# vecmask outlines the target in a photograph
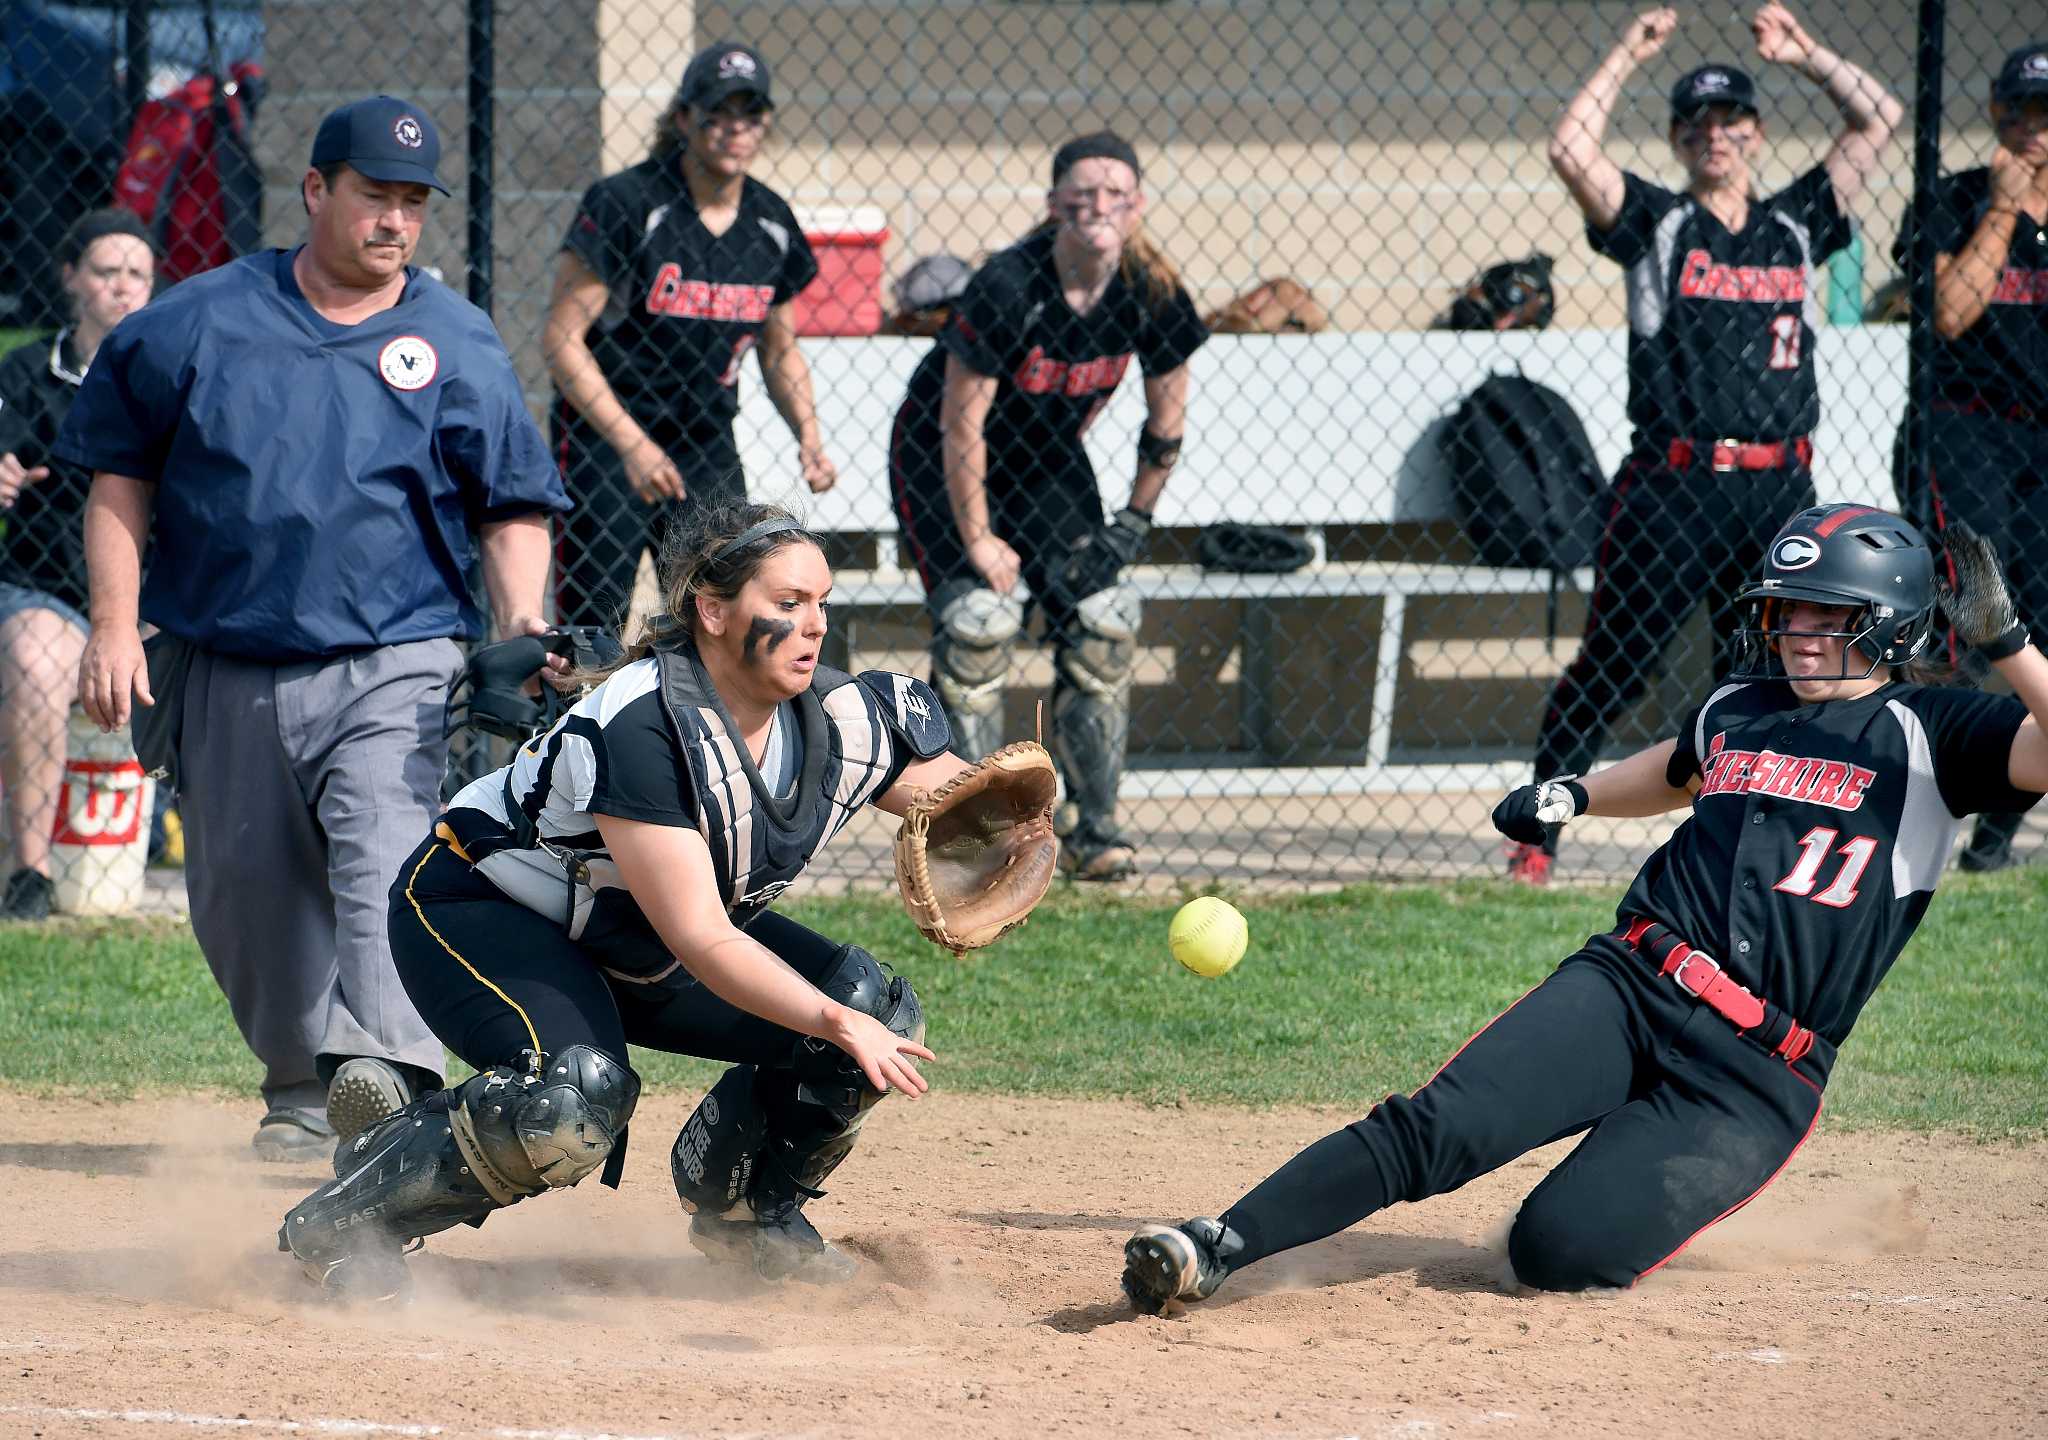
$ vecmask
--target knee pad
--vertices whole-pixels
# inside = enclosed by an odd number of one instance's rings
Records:
[[[730,1067],[701,1102],[679,1133],[671,1152],[671,1175],[685,1211],[723,1216],[750,1192],[758,1160],[767,1140],[767,1119],[756,1094],[756,1067],[746,1065]]]
[[[457,1090],[452,1129],[458,1146],[485,1188],[504,1204],[547,1188],[571,1187],[609,1159],[636,1105],[641,1085],[635,1072],[586,1045],[574,1045],[523,1074],[504,1065],[472,1077]]]
[[[1137,634],[1141,618],[1141,602],[1134,588],[1119,585],[1084,598],[1074,610],[1057,650],[1056,663],[1060,679],[1082,692],[1102,699],[1119,698],[1128,686],[1135,664]]]
[[[983,586],[974,586],[940,605],[933,640],[934,682],[950,711],[971,716],[994,714],[1000,705],[1001,691],[1011,669],[1013,643],[1022,631],[1024,613],[1021,601]]]

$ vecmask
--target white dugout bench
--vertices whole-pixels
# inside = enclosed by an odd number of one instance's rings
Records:
[[[1495,371],[1517,371],[1571,399],[1610,477],[1627,450],[1625,331],[1553,330],[1500,335],[1342,333],[1300,337],[1216,336],[1192,358],[1187,443],[1156,514],[1160,527],[1195,528],[1229,520],[1302,530],[1316,554],[1310,567],[1283,576],[1208,573],[1193,566],[1139,567],[1131,578],[1149,605],[1192,600],[1244,602],[1246,651],[1256,649],[1267,602],[1311,598],[1375,597],[1382,603],[1380,632],[1358,646],[1373,654],[1371,720],[1361,764],[1315,770],[1133,771],[1125,777],[1126,794],[1328,793],[1486,786],[1524,765],[1390,765],[1390,744],[1410,600],[1421,597],[1543,594],[1552,584],[1549,572],[1471,566],[1329,561],[1323,542],[1325,529],[1453,519],[1436,433],[1464,396]],[[922,603],[918,579],[895,565],[895,521],[886,466],[889,431],[909,378],[931,341],[881,338],[805,340],[822,432],[841,474],[834,491],[811,497],[797,478],[793,442],[756,378],[749,375],[736,432],[752,495],[789,504],[820,532],[881,539],[877,568],[838,572],[834,602],[851,609]],[[1823,418],[1814,436],[1819,497],[1891,507],[1891,450],[1907,393],[1905,326],[1820,329],[1816,356]],[[1143,407],[1141,387],[1130,377],[1091,428],[1088,441],[1109,512],[1126,501]],[[1255,655],[1242,657],[1247,718],[1261,708]]]

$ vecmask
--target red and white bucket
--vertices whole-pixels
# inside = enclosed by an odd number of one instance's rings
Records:
[[[76,711],[69,722],[67,754],[53,828],[50,863],[56,910],[75,915],[112,915],[132,912],[143,900],[155,786],[135,756],[127,729],[106,733]]]

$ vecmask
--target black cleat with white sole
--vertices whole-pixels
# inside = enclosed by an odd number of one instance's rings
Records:
[[[1134,1307],[1142,1313],[1159,1314],[1168,1302],[1186,1303],[1209,1298],[1231,1272],[1233,1259],[1244,1250],[1243,1238],[1214,1218],[1196,1218],[1177,1226],[1145,1224],[1126,1243],[1122,1288]]]

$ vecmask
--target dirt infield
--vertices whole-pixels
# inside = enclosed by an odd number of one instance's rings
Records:
[[[1504,1294],[1497,1237],[1544,1156],[1246,1273],[1212,1303],[1169,1318],[1133,1318],[1115,1289],[1120,1241],[1136,1221],[1216,1209],[1293,1150],[1350,1117],[1325,1111],[1244,1112],[956,1097],[884,1105],[815,1218],[866,1265],[858,1281],[838,1293],[734,1280],[689,1250],[665,1169],[666,1147],[691,1100],[664,1094],[643,1103],[622,1192],[587,1183],[439,1238],[413,1260],[419,1298],[408,1310],[365,1313],[323,1307],[271,1242],[278,1217],[322,1172],[245,1159],[252,1107],[194,1100],[113,1105],[0,1097],[0,1198],[10,1229],[0,1253],[0,1432],[9,1435],[307,1434],[483,1437],[976,1435],[1671,1435],[1779,1435],[1811,1429],[1868,1436],[2048,1433],[2040,1347],[2048,1322],[2048,1151],[1911,1137],[1821,1134],[1764,1197],[1632,1294],[1570,1297]]]

